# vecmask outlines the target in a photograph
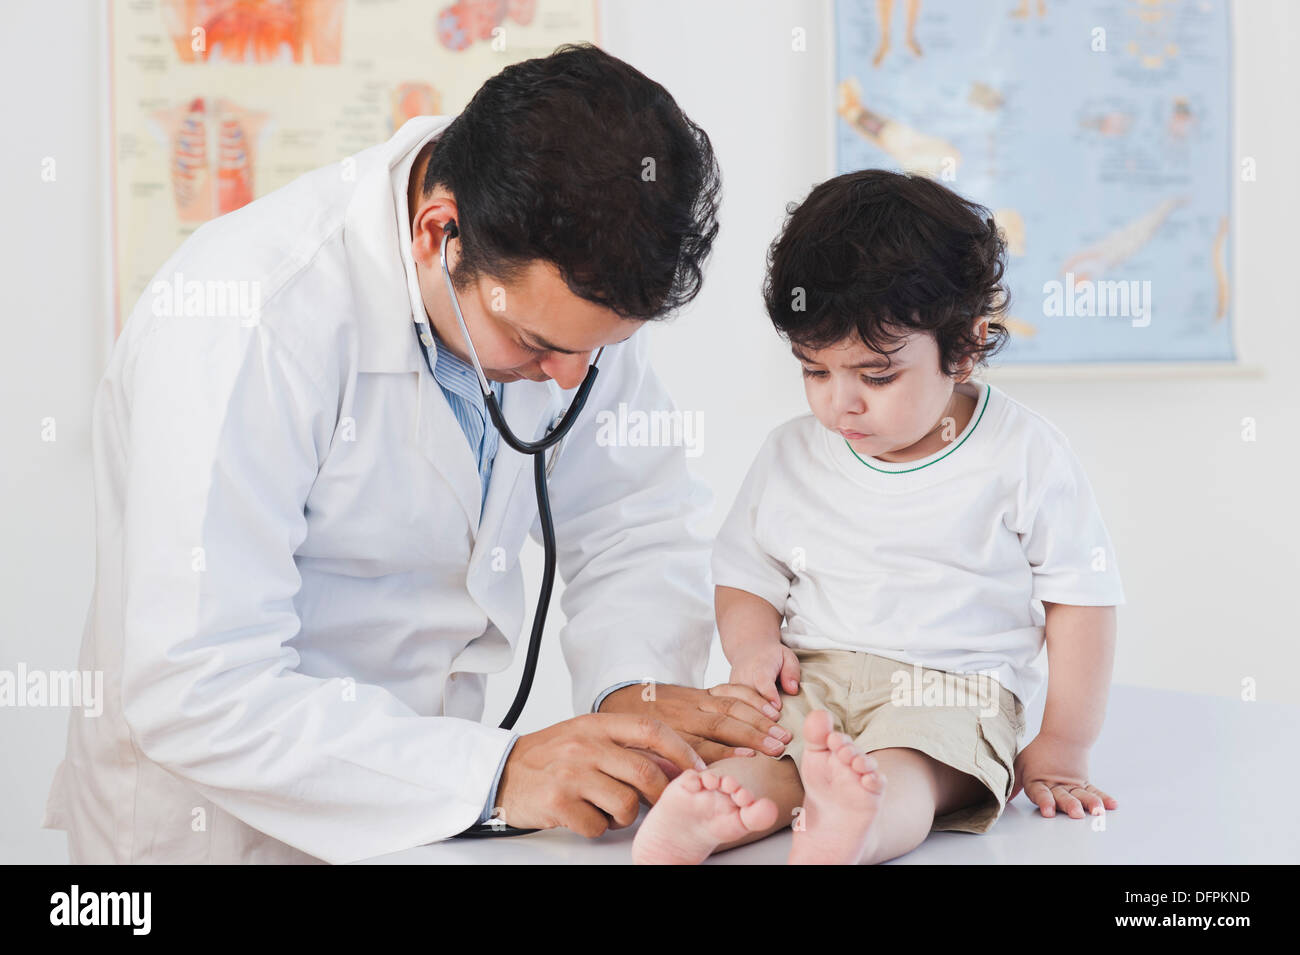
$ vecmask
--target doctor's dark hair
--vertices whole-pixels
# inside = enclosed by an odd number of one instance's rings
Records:
[[[901,339],[920,330],[935,337],[942,373],[953,377],[968,358],[978,367],[1007,343],[1009,330],[999,321],[1009,306],[1009,293],[1002,281],[1006,266],[1006,242],[987,209],[924,177],[871,169],[844,174],[817,185],[801,204],[789,203],[784,228],[769,248],[763,294],[768,315],[779,333],[793,344],[817,351],[855,335],[872,350],[885,355],[901,346]],[[987,340],[983,344],[975,333],[978,318],[989,317]]]
[[[453,277],[458,288],[468,288],[481,274],[512,282],[533,259],[554,263],[573,294],[612,310],[622,318],[647,320],[664,317],[692,300],[702,287],[702,268],[718,231],[720,175],[708,135],[688,118],[664,88],[624,62],[587,43],[561,45],[550,55],[509,65],[487,81],[435,141],[422,186],[425,195],[441,184],[457,199],[460,254]]]

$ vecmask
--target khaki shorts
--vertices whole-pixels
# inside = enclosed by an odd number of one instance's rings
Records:
[[[935,819],[932,830],[952,830],[979,833],[988,831],[999,818],[1012,791],[1019,736],[1024,732],[1023,706],[1014,694],[989,677],[932,670],[863,652],[832,650],[795,650],[801,667],[800,692],[794,696],[783,695],[780,724],[794,735],[784,754],[801,764],[803,749],[802,729],[805,716],[815,708],[829,711],[836,730],[847,734],[863,752],[894,747],[914,749],[979,780],[988,790],[986,799]]]

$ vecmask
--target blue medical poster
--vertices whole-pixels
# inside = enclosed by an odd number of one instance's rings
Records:
[[[879,167],[929,176],[992,210],[1008,242],[1011,342],[998,363],[1123,362],[1213,362],[1235,360],[1230,309],[1231,200],[1234,177],[1254,178],[1252,158],[1232,159],[1230,9],[1224,0],[836,0],[836,172]]]

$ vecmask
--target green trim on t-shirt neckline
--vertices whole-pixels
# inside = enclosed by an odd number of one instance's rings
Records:
[[[858,461],[877,473],[888,474],[900,474],[914,472],[939,462],[957,450],[975,431],[988,405],[991,394],[991,388],[985,383],[984,397],[974,422],[962,437],[954,445],[941,455],[933,460],[912,468],[897,470],[882,469],[874,466],[861,457],[852,447],[847,438],[843,439],[846,446]]]

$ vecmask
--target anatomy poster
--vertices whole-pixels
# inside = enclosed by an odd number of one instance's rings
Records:
[[[1233,361],[1230,303],[1231,194],[1237,169],[1232,156],[1230,101],[1230,13],[1227,0],[982,0],[962,4],[937,0],[836,0],[835,132],[837,171],[883,168],[926,175],[990,209],[1007,237],[1012,341],[999,360],[1007,363]],[[1242,158],[1241,177],[1252,176],[1248,158]]]
[[[299,175],[385,140],[412,115],[458,113],[482,82],[511,62],[548,54],[563,42],[597,41],[597,0],[172,0],[109,0],[116,319],[117,330],[157,269],[195,228],[291,181]]]

